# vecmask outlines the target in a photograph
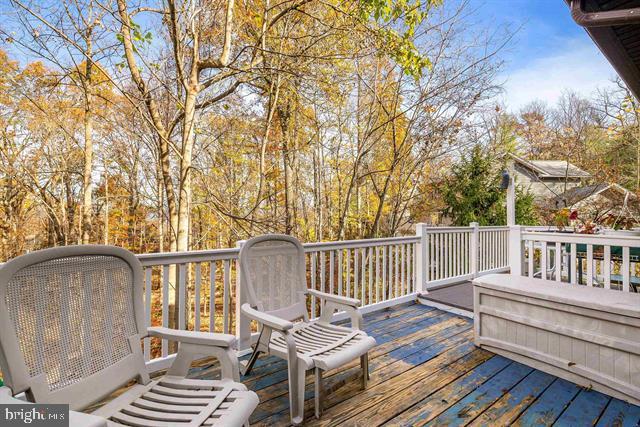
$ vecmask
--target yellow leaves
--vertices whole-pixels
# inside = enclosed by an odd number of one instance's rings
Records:
[[[90,75],[87,74],[88,70],[87,65],[88,60],[84,60],[78,64],[74,71],[81,78],[86,81],[90,78],[91,82],[94,86],[98,86],[110,84],[111,82],[110,78],[107,72],[99,63],[95,62],[92,63],[90,68]]]

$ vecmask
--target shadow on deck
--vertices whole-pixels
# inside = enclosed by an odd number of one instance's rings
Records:
[[[472,320],[419,304],[406,304],[364,316],[365,329],[379,342],[370,354],[371,379],[367,391],[360,390],[359,365],[355,362],[341,369],[328,372],[325,378],[326,399],[324,413],[320,420],[313,419],[313,375],[307,381],[305,417],[308,426],[449,425],[588,426],[637,426],[640,421],[640,408],[597,392],[588,390],[571,383],[473,346]],[[257,363],[251,374],[241,380],[259,395],[260,403],[251,420],[252,425],[289,425],[287,372],[285,362],[277,358],[263,356]],[[212,365],[193,369],[193,377],[209,378],[217,368]]]
[[[468,281],[462,283],[444,286],[430,291],[420,296],[424,300],[428,300],[447,305],[451,307],[457,308],[473,312],[474,308],[473,283]]]

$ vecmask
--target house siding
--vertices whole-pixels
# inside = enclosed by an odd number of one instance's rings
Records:
[[[516,162],[513,169],[515,173],[514,180],[516,185],[533,194],[536,201],[541,202],[557,196],[572,188],[582,185],[582,180],[573,178],[541,178],[535,174],[532,170]]]

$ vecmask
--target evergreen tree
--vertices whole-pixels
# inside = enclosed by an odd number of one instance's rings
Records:
[[[502,161],[489,154],[485,153],[480,145],[475,145],[468,155],[462,157],[461,161],[454,165],[450,175],[443,183],[440,190],[445,206],[446,204],[445,214],[450,217],[454,225],[464,226],[476,221],[480,226],[499,225],[506,225],[506,192],[500,188],[501,175],[504,165]],[[516,192],[516,223],[523,225],[537,225],[537,214],[532,195],[517,187]]]

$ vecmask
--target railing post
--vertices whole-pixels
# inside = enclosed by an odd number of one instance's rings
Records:
[[[479,225],[477,222],[473,222],[468,225],[472,228],[470,239],[470,252],[469,256],[470,264],[470,273],[473,279],[474,278],[478,277],[479,265]]]
[[[416,282],[417,280],[416,292],[420,293],[425,291],[428,279],[429,261],[427,239],[427,228],[428,224],[422,223],[418,223],[416,226],[416,235],[421,238],[417,245],[417,251],[416,251],[418,259],[416,261]]]
[[[523,257],[524,251],[522,237],[522,226],[517,225],[509,227],[509,257],[510,273],[513,275],[521,276],[523,272]]]
[[[248,318],[241,314],[241,306],[246,300],[246,296],[242,293],[240,263],[238,258],[236,266],[236,308],[235,306],[236,313],[236,336],[238,340],[238,351],[241,351],[250,348],[251,344],[251,337],[250,322]],[[241,248],[245,242],[244,240],[236,242],[236,247]]]

